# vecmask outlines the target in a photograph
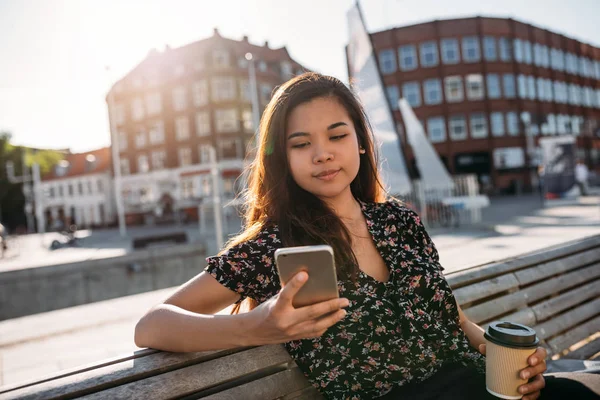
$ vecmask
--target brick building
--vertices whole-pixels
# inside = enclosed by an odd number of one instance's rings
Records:
[[[536,148],[540,137],[555,135],[573,135],[577,137],[578,154],[592,170],[600,171],[600,49],[560,34],[511,19],[474,17],[461,19],[439,20],[372,33],[371,37],[384,84],[404,143],[401,115],[397,108],[398,97],[402,96],[412,105],[436,151],[452,174],[475,173],[484,181],[491,181],[496,190],[501,191],[530,186],[530,174],[527,168],[529,153],[534,164],[539,161],[538,149],[528,152],[525,131],[530,130]],[[414,156],[408,147],[405,155],[410,169],[415,173]]]
[[[163,51],[152,50],[143,61],[114,85],[107,97],[110,116],[113,120],[119,145],[124,205],[128,223],[141,223],[144,219],[171,215],[179,209],[193,219],[197,218],[198,204],[205,198],[213,194],[209,166],[210,148],[215,149],[222,181],[222,191],[226,200],[232,198],[237,189],[236,182],[243,168],[243,160],[254,135],[251,86],[249,80],[249,64],[244,55],[251,52],[255,65],[258,97],[260,105],[259,116],[269,101],[274,88],[304,70],[302,66],[293,60],[285,47],[276,49],[270,48],[268,42],[261,46],[251,44],[246,36],[240,41],[223,38],[215,28],[213,36],[178,48],[167,48]]]

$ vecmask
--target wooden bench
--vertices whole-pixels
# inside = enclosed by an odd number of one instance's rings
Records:
[[[147,349],[138,351],[133,354],[66,372],[59,375],[12,387],[0,388],[0,399],[66,399],[82,397],[86,399],[198,399],[311,399],[323,399],[308,382],[281,345],[266,346],[231,350],[181,354],[170,353]],[[492,320],[506,319],[527,324],[535,328],[542,339],[542,343],[554,357],[560,357],[570,346],[598,333],[600,328],[600,235],[499,262],[447,275],[458,301],[470,318],[484,326]],[[599,338],[569,353],[566,357],[588,358],[599,352]]]

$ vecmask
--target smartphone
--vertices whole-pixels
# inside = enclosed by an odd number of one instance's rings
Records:
[[[280,248],[275,251],[275,260],[282,287],[299,272],[304,271],[308,272],[308,280],[295,296],[292,302],[293,306],[297,308],[325,301],[339,297],[333,249],[327,245],[316,245],[312,246],[307,246]]]

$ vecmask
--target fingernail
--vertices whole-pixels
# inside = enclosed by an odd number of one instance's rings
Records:
[[[340,307],[347,307],[349,304],[349,300],[344,298],[340,302]]]
[[[305,273],[301,273],[297,275],[297,279],[299,282],[303,282],[307,279],[307,275]]]
[[[523,372],[521,375],[523,379],[528,379],[530,375],[529,372]]]
[[[535,363],[536,365],[538,361],[536,357],[532,357],[531,359],[531,363],[535,365]]]
[[[519,388],[519,392],[523,394],[527,392],[527,387],[523,386]]]

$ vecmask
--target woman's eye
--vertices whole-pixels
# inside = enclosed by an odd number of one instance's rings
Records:
[[[300,143],[292,145],[292,148],[303,148],[309,145],[309,143],[307,142],[303,142],[305,143]]]
[[[333,140],[339,140],[347,136],[347,134],[343,134],[341,135],[332,136],[331,138]]]

